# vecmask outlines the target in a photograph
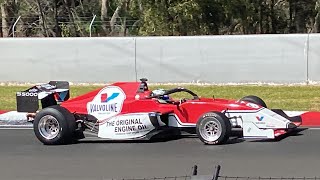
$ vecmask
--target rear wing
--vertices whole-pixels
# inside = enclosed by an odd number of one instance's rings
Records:
[[[50,82],[46,84],[42,84],[34,86],[24,91],[20,91],[16,93],[16,97],[17,109],[18,112],[30,112],[28,113],[36,112],[39,108],[39,99],[41,102],[42,108],[44,108],[52,105],[56,105],[60,102],[62,102],[68,100],[70,96],[69,87],[69,82],[65,81],[50,81]]]

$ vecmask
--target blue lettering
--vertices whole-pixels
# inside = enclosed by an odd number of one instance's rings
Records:
[[[90,111],[91,113],[96,111],[95,108],[95,106],[91,104],[90,105]]]
[[[99,104],[99,110],[97,111],[105,111],[105,107],[106,109],[105,105],[101,104],[100,106]]]
[[[117,105],[117,103],[109,104],[106,103],[102,104],[90,104],[90,113],[97,112],[109,111],[110,112],[118,112]]]

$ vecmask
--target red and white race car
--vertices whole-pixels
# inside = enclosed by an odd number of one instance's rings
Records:
[[[254,96],[247,96],[239,100],[231,100],[212,98],[204,98],[185,88],[179,87],[167,90],[160,89],[151,91],[148,87],[146,80],[142,78],[140,82],[118,82],[77,97],[69,100],[69,83],[64,81],[52,81],[48,84],[38,85],[31,88],[25,91],[17,92],[17,110],[20,112],[28,112],[28,117],[33,119],[34,132],[37,138],[44,144],[63,144],[72,142],[75,140],[85,138],[87,134],[94,135],[100,138],[114,140],[149,139],[160,132],[173,129],[179,131],[194,132],[198,136],[200,140],[206,144],[222,144],[228,141],[233,128],[242,128],[244,138],[272,139],[287,132],[292,129],[297,128],[301,123],[301,116],[289,117],[281,110],[272,110],[267,108],[265,102],[258,97]],[[185,98],[176,100],[169,96],[175,93],[181,93],[188,94],[192,98],[187,99]],[[39,110],[38,100],[41,100],[42,108],[43,109]]]

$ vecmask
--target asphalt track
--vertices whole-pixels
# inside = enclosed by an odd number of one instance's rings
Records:
[[[43,146],[35,137],[32,130],[6,130],[0,129],[0,179],[27,179],[38,180],[71,179],[83,180],[91,179],[130,178],[143,178],[188,175],[191,173],[191,169],[194,164],[198,164],[198,174],[209,174],[213,171],[213,167],[218,164],[222,165],[221,175],[236,176],[263,176],[290,177],[294,176],[305,177],[320,177],[320,173],[319,169],[320,165],[320,130],[316,129],[308,129],[276,141],[257,142],[251,141],[242,141],[241,139],[231,140],[228,145],[212,146],[207,146],[202,144],[197,138],[189,137],[178,139],[173,139],[160,142],[104,142],[87,140],[76,144],[57,146]]]

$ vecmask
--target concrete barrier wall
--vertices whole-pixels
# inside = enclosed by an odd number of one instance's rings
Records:
[[[69,38],[62,39],[58,38],[38,38],[36,39],[26,38],[24,39],[0,39],[0,81],[35,82],[46,82],[50,80],[67,80],[73,82],[106,82],[115,80],[122,81],[128,81],[136,80],[135,75],[135,42],[134,38]]]
[[[311,34],[310,36],[308,46],[309,44],[308,53],[308,64],[307,62],[308,68],[308,78],[312,81],[316,81],[316,82],[320,81],[320,35],[316,34]]]
[[[320,35],[316,34],[311,35],[303,34],[292,34],[290,35],[267,35],[211,36],[175,37],[138,37],[90,38],[8,38],[0,39],[0,82],[45,82],[51,80],[67,80],[73,82],[98,82],[133,81],[143,77],[148,78],[150,82],[182,82],[233,83],[259,82],[274,83],[305,83],[308,79],[314,81],[320,81],[320,54],[318,50],[320,46]]]
[[[137,70],[138,76],[145,76],[153,79],[177,82],[200,81],[221,83],[234,82],[258,82],[256,81],[283,83],[302,82],[306,80],[306,61],[304,55],[304,50],[307,39],[307,35],[288,35],[284,36],[274,35],[263,35],[255,36],[232,36],[188,37],[175,38],[171,37],[163,38],[159,37],[153,38],[137,38],[136,49],[137,47]]]

